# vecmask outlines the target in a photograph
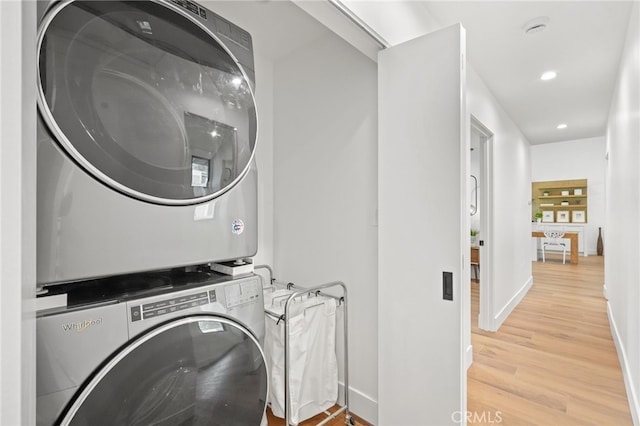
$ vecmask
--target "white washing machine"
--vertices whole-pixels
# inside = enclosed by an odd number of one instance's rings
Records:
[[[254,275],[234,280],[209,273],[174,271],[93,280],[79,285],[58,285],[48,298],[67,297],[62,306],[40,311],[37,317],[37,425],[187,425],[256,426],[264,423],[268,386],[266,366],[260,343],[264,336],[264,322],[262,288],[259,277]]]
[[[253,86],[254,82],[252,39],[247,32],[190,0],[84,1],[39,2],[38,79],[37,283],[42,286],[128,273],[252,257],[257,249],[257,178],[254,163],[257,123]]]

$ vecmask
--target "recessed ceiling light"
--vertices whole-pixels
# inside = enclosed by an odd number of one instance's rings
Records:
[[[567,128],[567,124],[561,123],[563,124],[559,124],[557,127],[557,129],[565,129]]]
[[[557,74],[555,71],[546,71],[541,75],[540,79],[544,81],[552,80],[552,79],[556,78]]]

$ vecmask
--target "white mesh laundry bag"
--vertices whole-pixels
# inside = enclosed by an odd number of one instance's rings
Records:
[[[289,399],[291,416],[290,421],[295,424],[321,413],[336,403],[338,394],[338,374],[335,343],[336,323],[336,299],[321,297],[310,297],[300,300],[291,301],[289,325],[289,346],[290,350],[289,377],[290,390]],[[285,417],[284,406],[284,371],[285,367],[284,352],[284,321],[267,315],[266,324],[265,349],[270,381],[269,402],[273,414],[281,418]],[[274,292],[270,298],[268,310],[281,315],[284,310],[284,298],[281,304],[276,303],[274,307],[270,299],[282,297],[284,293]]]

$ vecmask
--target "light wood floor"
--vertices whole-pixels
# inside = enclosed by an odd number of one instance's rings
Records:
[[[269,408],[267,408],[268,426],[285,426],[285,420],[274,416]],[[320,414],[299,424],[301,426],[308,426],[315,425],[327,418],[326,414]],[[345,416],[343,414],[338,416],[327,424],[329,426],[345,426]],[[358,417],[352,413],[349,415],[353,418],[355,426],[372,426],[371,424]],[[330,412],[336,411],[339,407],[335,406],[328,410]]]
[[[468,372],[468,409],[472,416],[470,424],[496,424],[498,413],[502,425],[584,425],[615,426],[632,424],[622,374],[611,334],[602,290],[603,282],[603,257],[581,257],[579,265],[562,264],[560,255],[545,262],[533,262],[534,286],[496,334],[477,329],[479,283],[472,282],[472,325],[473,363]]]

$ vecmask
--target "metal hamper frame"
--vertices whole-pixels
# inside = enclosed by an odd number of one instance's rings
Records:
[[[353,426],[355,423],[349,413],[348,402],[348,391],[349,387],[348,372],[348,346],[347,289],[345,284],[340,281],[336,281],[308,288],[298,286],[292,283],[284,283],[276,281],[274,277],[272,268],[267,265],[257,265],[253,269],[268,269],[270,276],[270,285],[275,287],[276,283],[277,284],[289,290],[296,290],[286,299],[283,315],[277,315],[269,311],[265,310],[267,314],[278,317],[284,321],[284,380],[285,384],[284,397],[285,425],[291,426],[290,420],[291,418],[289,398],[290,391],[289,386],[289,365],[290,361],[289,346],[289,312],[290,302],[295,298],[307,294],[313,294],[336,299],[339,305],[343,303],[344,351],[344,405],[315,426],[321,426],[326,424],[344,412],[345,414],[345,424]],[[335,287],[340,287],[342,290],[342,297],[337,297],[321,291]]]

